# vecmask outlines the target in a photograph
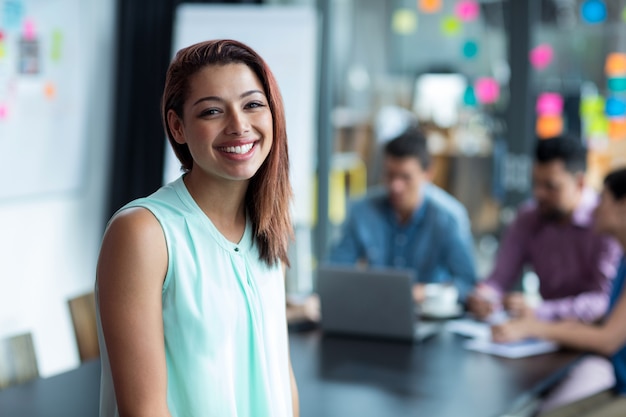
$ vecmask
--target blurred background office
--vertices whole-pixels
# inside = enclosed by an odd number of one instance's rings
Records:
[[[299,105],[306,108],[303,137],[290,137],[293,166],[297,167],[296,238],[292,252],[294,264],[288,275],[287,290],[294,298],[313,291],[315,266],[325,259],[327,249],[344,217],[347,203],[379,183],[379,147],[415,118],[426,129],[430,151],[435,155],[434,182],[458,198],[469,210],[479,263],[479,276],[484,276],[497,249],[500,232],[513,215],[516,205],[530,195],[530,171],[535,138],[571,131],[579,132],[591,149],[589,179],[595,185],[609,168],[626,162],[626,0],[277,0],[186,3],[248,7],[298,8],[313,16],[307,54],[314,66],[306,83],[285,90],[287,112]],[[176,43],[178,0],[0,0],[0,338],[30,332],[40,375],[49,376],[76,366],[80,360],[68,300],[93,289],[96,258],[105,224],[115,209],[134,198],[151,193],[164,181],[168,157],[158,109],[164,74]],[[276,39],[268,47],[284,48],[285,39]]]

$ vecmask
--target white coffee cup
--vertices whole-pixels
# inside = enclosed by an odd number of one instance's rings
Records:
[[[425,285],[424,290],[425,296],[424,300],[421,304],[421,310],[423,314],[442,316],[458,314],[459,308],[459,296],[457,288],[453,284],[439,283],[430,283]]]

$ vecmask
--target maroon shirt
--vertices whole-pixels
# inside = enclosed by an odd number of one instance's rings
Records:
[[[525,266],[532,268],[539,278],[540,286],[539,290],[543,300],[536,310],[537,317],[544,320],[565,319],[569,318],[592,322],[602,317],[608,308],[611,282],[617,271],[621,250],[617,242],[609,237],[599,235],[593,231],[593,212],[598,202],[598,195],[588,188],[584,192],[579,205],[573,213],[571,224],[562,224],[543,220],[534,202],[521,207],[515,220],[507,229],[498,252],[494,268],[485,283],[499,292],[504,293],[511,290],[519,278]]]

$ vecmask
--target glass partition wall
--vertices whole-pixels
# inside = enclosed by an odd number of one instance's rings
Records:
[[[626,160],[626,63],[626,0],[480,0],[346,0],[280,1],[268,3],[310,5],[320,11],[320,95],[317,162],[317,212],[312,235],[315,263],[323,260],[345,216],[349,201],[380,185],[380,148],[388,140],[401,132],[410,119],[416,119],[426,133],[429,148],[434,157],[433,182],[460,200],[468,209],[476,244],[480,279],[488,272],[501,232],[512,217],[518,204],[530,196],[532,153],[536,139],[567,131],[577,134],[591,146],[589,181],[595,185],[607,169]]]

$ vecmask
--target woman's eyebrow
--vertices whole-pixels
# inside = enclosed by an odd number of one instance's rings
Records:
[[[195,102],[194,102],[192,106],[194,106],[204,101],[215,101],[222,102],[226,101],[222,98],[218,96],[205,96],[207,97],[202,97]],[[250,90],[245,92],[240,95],[240,98],[244,98],[251,95],[256,94],[260,94],[264,95],[264,92],[259,90],[254,89],[256,90]]]

